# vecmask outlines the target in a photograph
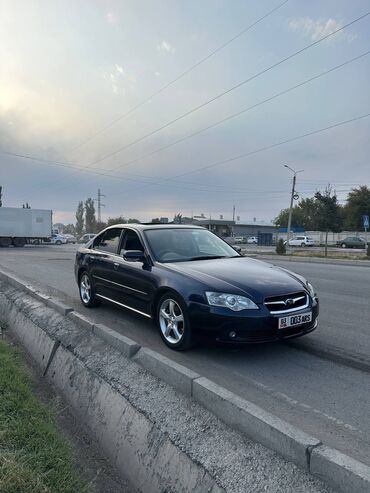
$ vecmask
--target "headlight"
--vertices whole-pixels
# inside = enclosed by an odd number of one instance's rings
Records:
[[[227,293],[210,292],[206,292],[207,301],[210,305],[226,307],[234,311],[240,311],[246,309],[250,309],[255,310],[259,308],[253,301],[246,297]]]
[[[315,298],[316,296],[316,292],[313,286],[308,282],[307,281],[307,286],[310,294],[312,298]]]

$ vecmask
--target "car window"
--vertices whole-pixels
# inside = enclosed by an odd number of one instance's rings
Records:
[[[124,234],[122,240],[120,250],[120,254],[122,254],[124,249],[125,250],[138,250],[144,252],[144,248],[140,239],[138,235],[135,231],[128,229],[127,229]]]
[[[117,253],[118,248],[121,234],[121,228],[115,228],[105,231],[101,236],[97,237],[94,243],[93,248],[98,250],[105,251],[111,253]]]
[[[206,258],[239,256],[234,249],[215,235],[207,230],[199,229],[182,229],[172,228],[174,229],[150,230],[144,231],[153,252],[155,259],[161,262],[173,262],[195,260]]]

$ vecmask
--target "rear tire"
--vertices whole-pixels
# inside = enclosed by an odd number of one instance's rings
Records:
[[[82,303],[85,307],[90,308],[96,307],[100,305],[100,300],[97,299],[94,286],[91,279],[90,275],[85,271],[79,276],[79,290],[80,298]]]
[[[26,239],[24,238],[13,238],[13,246],[16,247],[24,247],[26,243]]]
[[[306,246],[304,242],[302,242],[301,245],[302,248]]]
[[[63,243],[59,240],[57,240],[56,243],[56,245],[60,245]]]
[[[181,351],[189,349],[194,345],[194,338],[190,324],[187,306],[181,297],[174,293],[170,292],[163,295],[159,301],[157,308],[156,319],[160,334],[163,341],[170,349]]]

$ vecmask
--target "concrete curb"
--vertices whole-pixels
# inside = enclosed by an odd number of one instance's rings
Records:
[[[93,333],[113,347],[126,357],[131,358],[140,350],[141,346],[134,341],[120,334],[106,326],[102,324],[93,324]]]
[[[78,312],[73,311],[67,314],[67,316],[82,328],[92,332],[93,331],[94,323],[87,317],[82,314],[78,313]]]
[[[272,264],[276,260],[280,260],[289,262],[314,263],[334,265],[355,266],[370,267],[370,261],[366,260],[355,260],[325,259],[317,257],[309,257],[287,256],[277,255],[273,254],[269,255],[259,254],[246,255],[246,256],[258,259],[270,261]]]
[[[319,439],[311,436],[222,387],[187,368],[154,351],[142,347],[134,341],[101,324],[95,324],[86,317],[76,312],[66,312],[67,306],[62,303],[55,303],[18,278],[0,271],[0,279],[7,281],[13,286],[31,295],[72,322],[86,329],[86,334],[95,335],[157,377],[187,396],[192,396],[194,400],[215,415],[222,421],[255,441],[268,447],[343,493],[355,492],[361,493],[370,491],[370,467],[340,452],[323,445]],[[11,322],[17,326],[18,338],[36,360],[44,372],[50,373],[55,377],[54,360],[65,350],[60,343],[29,321],[26,331],[22,322],[13,317]],[[207,489],[200,489],[199,492],[208,491],[217,492],[224,491],[210,481],[207,475]],[[100,436],[101,441],[114,440],[114,425],[107,436]],[[107,413],[105,426],[112,426],[110,411],[107,407],[102,414]],[[58,371],[63,373],[66,364],[64,360],[59,366]],[[67,388],[67,380],[58,382],[61,388]],[[125,449],[124,458],[131,452]],[[146,491],[157,491],[153,486]],[[72,386],[69,376],[68,385]],[[72,354],[67,352],[71,358]]]
[[[293,426],[244,399],[203,377],[193,381],[193,398],[199,403],[218,417],[224,422],[256,441],[277,452],[287,459],[295,463],[302,468],[308,470],[310,451],[321,444],[320,440],[310,436]]]
[[[336,488],[339,492],[344,493],[356,492],[357,493],[368,493],[370,490],[370,468],[338,451],[324,446],[322,446],[312,451],[311,455],[310,472],[317,477]]]
[[[134,360],[151,373],[186,395],[191,397],[192,393],[192,389],[193,381],[201,376],[193,371],[148,348],[141,348],[138,353],[134,356]]]

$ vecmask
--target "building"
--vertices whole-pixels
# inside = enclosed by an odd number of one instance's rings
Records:
[[[230,221],[222,219],[198,219],[193,221],[194,224],[205,227],[209,230],[221,237],[228,237],[232,236],[233,228],[236,222],[231,220]]]
[[[276,236],[278,229],[274,224],[265,222],[261,222],[251,221],[253,222],[239,223],[235,223],[233,227],[233,236],[240,236],[247,237],[251,236],[258,237],[258,234],[270,233],[274,236]]]

